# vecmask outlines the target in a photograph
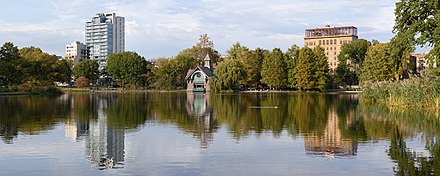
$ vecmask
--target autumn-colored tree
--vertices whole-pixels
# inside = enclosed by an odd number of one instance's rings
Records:
[[[79,76],[81,77],[77,78],[76,82],[74,83],[76,83],[76,87],[81,88],[89,87],[90,85],[90,80],[83,76]]]

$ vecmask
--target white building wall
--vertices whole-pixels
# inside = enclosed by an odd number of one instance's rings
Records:
[[[75,41],[71,43],[66,45],[66,52],[65,59],[72,60],[74,61],[74,64],[76,64],[83,60],[89,59],[88,58],[88,53],[87,46],[84,44],[78,41]]]
[[[85,34],[87,48],[88,46],[90,50],[90,59],[97,60],[100,70],[104,69],[107,64],[107,57],[113,53],[122,52],[125,50],[125,21],[124,17],[120,17],[113,13],[100,13],[95,15],[92,19],[86,22],[86,36]]]

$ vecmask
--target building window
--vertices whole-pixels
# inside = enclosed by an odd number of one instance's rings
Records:
[[[340,44],[342,45],[342,40],[340,40]]]
[[[336,55],[336,51],[335,50],[334,55]]]
[[[337,44],[337,40],[335,38],[334,40],[334,44]]]
[[[333,43],[333,40],[330,40],[330,45],[334,44]]]
[[[313,45],[316,45],[316,42],[314,40]]]
[[[321,40],[319,40],[319,45],[321,45]]]

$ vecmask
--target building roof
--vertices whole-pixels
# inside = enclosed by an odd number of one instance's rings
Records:
[[[341,27],[327,27],[323,28],[307,29],[305,31],[305,38],[324,37],[346,36],[356,36],[358,35],[358,31],[356,27],[352,26],[343,26]]]
[[[197,66],[197,67],[193,69],[189,69],[186,75],[185,80],[188,80],[190,77],[195,71],[200,70],[206,75],[209,77],[212,77],[216,75],[214,75],[212,70],[206,67],[202,66],[198,65],[200,66]]]

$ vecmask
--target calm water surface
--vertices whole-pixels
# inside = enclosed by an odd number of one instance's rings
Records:
[[[391,110],[380,106],[363,104],[357,94],[256,94],[212,95],[177,93],[138,93],[130,94],[98,93],[65,94],[59,97],[22,96],[12,97],[0,97],[0,175],[189,175],[370,175],[418,175],[435,174],[440,172],[440,151],[439,140],[440,128],[438,114],[411,110]]]

